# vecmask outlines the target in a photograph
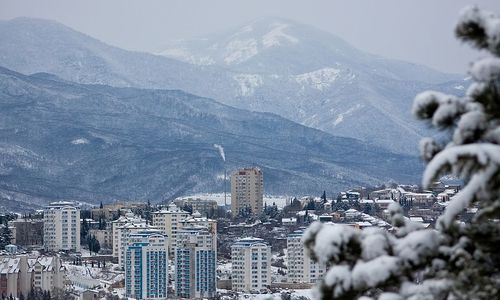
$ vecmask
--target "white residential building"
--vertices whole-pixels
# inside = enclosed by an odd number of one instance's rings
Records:
[[[178,224],[178,227],[177,232],[179,232],[185,228],[185,227],[194,226],[198,226],[205,227],[213,237],[214,247],[215,248],[216,248],[217,234],[217,221],[212,219],[209,219],[205,217],[202,217],[200,213],[196,212],[194,212],[194,213],[185,219],[181,220]],[[177,236],[176,241],[180,240]]]
[[[216,289],[216,263],[217,258],[216,243],[216,237],[206,226],[189,224],[177,233],[177,246],[175,250],[175,269],[176,295],[179,298],[194,299],[203,299],[215,297]]]
[[[153,212],[152,215],[153,218],[152,225],[162,230],[163,234],[168,236],[170,240],[170,252],[174,253],[176,245],[177,236],[178,230],[182,229],[182,222],[190,216],[189,212],[184,211],[179,208],[172,202],[167,209],[164,209],[157,212]]]
[[[167,299],[168,281],[168,244],[167,237],[160,233],[156,233],[149,231],[141,231],[131,235],[129,244],[126,248],[125,255],[126,259],[125,264],[125,285],[126,295],[128,298],[153,300],[160,299]]]
[[[316,283],[326,273],[326,267],[315,262],[306,254],[304,245],[301,240],[304,230],[298,230],[289,234],[287,238],[288,271],[287,276],[287,281],[290,283]]]
[[[146,223],[146,220],[134,215],[133,213],[129,212],[122,216],[117,219],[118,220],[112,221],[112,242],[113,248],[112,246],[113,251],[112,253],[113,257],[117,258],[121,255],[119,254],[123,251],[120,251],[119,238],[121,234],[120,227],[121,227],[127,224],[137,224]]]
[[[9,296],[16,298],[20,297],[21,293],[25,298],[33,288],[38,288],[44,291],[52,291],[56,288],[63,289],[65,284],[66,276],[66,270],[63,266],[60,258],[50,256],[46,257],[30,258],[26,255],[19,255],[15,256],[0,257],[0,295]]]
[[[79,252],[80,250],[80,208],[69,202],[53,202],[44,209],[44,247],[46,251],[58,251],[63,250]]]
[[[250,237],[241,239],[234,243],[231,247],[232,273],[232,290],[240,292],[261,292],[267,290],[271,282],[270,272],[271,264],[271,246],[262,239]]]
[[[130,223],[117,228],[119,232],[118,243],[118,263],[120,267],[125,267],[125,258],[127,247],[133,242],[131,238],[133,235],[139,233],[139,232],[151,234],[155,233],[156,234],[163,234],[163,232],[157,228],[153,226],[149,225],[145,223],[140,223],[136,224]]]
[[[263,207],[263,173],[260,168],[253,167],[255,168],[245,168],[237,170],[231,174],[231,212],[233,217],[236,217],[241,214],[249,213],[258,216],[262,213]]]

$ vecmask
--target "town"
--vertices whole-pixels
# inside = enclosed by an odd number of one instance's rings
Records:
[[[172,299],[239,299],[241,295],[261,294],[275,294],[282,298],[310,299],[312,286],[322,278],[328,268],[310,259],[302,241],[303,232],[311,223],[344,224],[360,229],[379,227],[391,232],[394,227],[388,222],[387,207],[394,202],[401,204],[407,219],[425,228],[432,228],[452,197],[460,191],[461,183],[455,180],[437,182],[428,190],[423,190],[416,185],[388,184],[384,186],[355,188],[330,196],[324,191],[315,196],[295,197],[264,197],[264,174],[260,168],[251,167],[235,170],[230,177],[231,192],[217,195],[209,194],[181,197],[167,204],[120,202],[108,203],[93,207],[68,201],[53,202],[41,210],[23,214],[9,213],[1,216],[0,243],[3,252],[0,261],[0,296],[10,299],[103,299]],[[474,215],[474,209],[468,209],[460,217],[464,222]]]

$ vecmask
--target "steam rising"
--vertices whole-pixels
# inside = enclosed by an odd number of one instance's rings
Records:
[[[214,144],[214,147],[217,148],[221,157],[224,162],[226,161],[225,156],[224,148],[222,146],[218,144]]]

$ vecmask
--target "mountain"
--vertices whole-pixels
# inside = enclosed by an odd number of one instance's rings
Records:
[[[276,18],[261,18],[232,31],[192,40],[175,41],[158,54],[193,64],[217,66],[234,72],[233,78],[240,86],[232,98],[224,102],[234,106],[260,111],[274,112],[299,123],[337,135],[356,138],[397,151],[407,153],[416,153],[418,139],[431,133],[411,116],[410,111],[414,96],[423,90],[432,89],[458,94],[463,93],[464,85],[460,76],[438,72],[426,67],[401,61],[387,59],[360,51],[334,35],[294,21]]]
[[[295,195],[326,190],[332,193],[351,186],[380,183],[391,179],[403,182],[416,182],[423,167],[417,158],[393,153],[351,138],[335,137],[321,131],[303,126],[273,114],[252,112],[227,106],[210,99],[196,96],[177,90],[154,90],[131,88],[119,88],[102,85],[83,85],[63,80],[53,75],[41,73],[28,76],[0,67],[0,197],[2,206],[27,207],[57,199],[70,199],[94,203],[116,199],[159,201],[192,192],[221,192],[223,184],[221,176],[225,167],[215,143],[223,146],[227,157],[226,166],[229,171],[244,166],[260,166],[264,172],[266,193]]]
[[[179,41],[170,45],[162,52],[163,56],[127,51],[111,46],[55,22],[36,19],[18,18],[8,21],[0,21],[0,64],[12,70],[27,74],[46,72],[54,74],[64,79],[80,83],[101,84],[123,87],[178,89],[214,99],[228,105],[253,111],[272,112],[298,123],[321,130],[334,135],[354,138],[401,153],[416,154],[418,139],[431,133],[409,114],[413,97],[422,90],[434,89],[449,93],[463,93],[463,80],[458,76],[441,73],[422,66],[386,59],[357,50],[341,39],[333,35],[305,25],[282,19],[264,18],[251,22],[232,31],[199,39]]]
[[[329,67],[342,66],[353,70],[364,71],[392,79],[418,81],[433,83],[444,82],[457,77],[453,75],[441,73],[426,67],[401,61],[387,59],[366,53],[355,48],[340,38],[332,34],[307,25],[290,20],[274,17],[263,17],[226,32],[195,39],[183,39],[173,42],[158,54],[197,65],[217,65],[225,67],[237,72],[248,73],[294,75],[301,74]]]

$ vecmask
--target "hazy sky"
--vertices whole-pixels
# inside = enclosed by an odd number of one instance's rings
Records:
[[[396,58],[427,65],[442,71],[464,73],[470,60],[482,55],[460,43],[454,38],[453,31],[459,10],[467,4],[474,3],[485,9],[500,13],[500,0],[477,0],[473,2],[465,0],[332,0],[194,0],[144,0],[136,1],[114,0],[86,0],[82,1],[64,0],[59,1],[43,0],[0,0],[0,19],[9,19],[20,16],[29,16],[55,20],[110,44],[127,49],[154,52],[159,52],[168,40],[193,37],[233,28],[246,22],[262,16],[274,16],[287,18],[312,25],[340,36],[359,49],[391,58]]]

